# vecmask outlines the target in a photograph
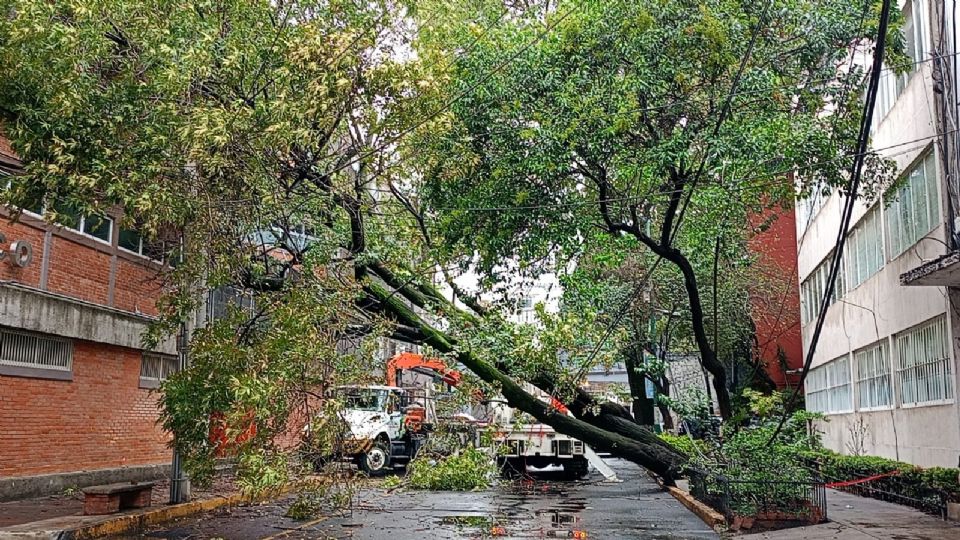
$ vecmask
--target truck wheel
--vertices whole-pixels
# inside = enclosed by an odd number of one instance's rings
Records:
[[[562,465],[565,477],[572,479],[581,479],[587,476],[589,469],[589,465],[585,459],[576,459],[565,462]]]
[[[369,476],[380,476],[386,474],[390,468],[390,453],[386,446],[383,442],[378,440],[371,446],[369,450],[360,457],[359,462],[359,468]]]

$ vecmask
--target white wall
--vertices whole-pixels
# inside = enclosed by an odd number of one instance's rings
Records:
[[[944,287],[900,286],[900,275],[945,253],[946,185],[937,155],[941,209],[939,223],[924,239],[891,260],[891,253],[885,253],[886,261],[882,269],[829,307],[812,366],[816,367],[881,340],[888,340],[893,363],[891,367],[892,379],[896,380],[896,360],[891,336],[937,316],[946,314],[948,330],[958,324]],[[862,419],[865,430],[864,453],[898,459],[924,466],[957,466],[960,455],[960,416],[955,398],[943,404],[923,406],[901,406],[895,391],[894,406],[887,410],[828,415],[828,421],[821,423],[825,445],[847,454],[858,420]],[[886,117],[873,119],[877,124],[871,145],[895,161],[902,172],[934,144],[936,132],[935,107],[930,62],[924,62],[913,76]],[[798,239],[798,272],[801,284],[832,250],[840,226],[841,198],[833,194],[809,223],[799,223],[802,233]],[[815,320],[802,327],[805,352],[810,346]],[[870,207],[861,202],[856,205],[851,230]],[[952,357],[955,396],[960,382],[957,376],[955,343],[950,349]],[[851,355],[853,403],[857,404],[855,363]]]

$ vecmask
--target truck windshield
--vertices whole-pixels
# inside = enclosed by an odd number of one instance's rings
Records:
[[[345,396],[345,408],[350,409],[370,411],[383,411],[387,396],[387,391],[383,390],[363,389],[351,389]]]

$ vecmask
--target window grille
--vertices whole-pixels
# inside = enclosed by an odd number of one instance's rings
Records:
[[[945,318],[941,316],[931,322],[899,335],[896,339],[896,345],[898,357],[898,385],[902,404],[919,404],[952,399],[954,395],[952,367],[948,347]]]
[[[849,412],[852,408],[851,379],[849,358],[845,356],[829,362],[810,371],[805,384],[807,410],[829,413]]]
[[[0,329],[0,365],[18,367],[71,372],[73,351],[72,341],[62,338],[6,329]]]
[[[889,250],[891,258],[897,257],[926,235],[939,221],[939,201],[935,157],[932,151],[905,173],[906,181],[896,192],[885,196],[891,200],[885,214],[890,243]]]
[[[884,264],[883,236],[878,207],[878,205],[868,212],[848,235],[847,248],[844,253],[844,272],[846,289],[850,290],[858,286],[880,270]]]
[[[146,352],[142,354],[140,380],[140,387],[156,387],[179,369],[179,359],[174,356]]]
[[[829,280],[830,267],[833,260],[833,255],[831,251],[821,262],[808,276],[801,285],[801,312],[802,324],[806,324],[816,319],[822,306],[823,299]],[[844,295],[847,291],[845,264],[842,258],[834,290],[830,297],[828,305],[831,305]]]
[[[858,403],[860,409],[868,409],[891,406],[893,402],[890,361],[886,342],[882,342],[855,353],[855,357],[858,373],[857,379]]]

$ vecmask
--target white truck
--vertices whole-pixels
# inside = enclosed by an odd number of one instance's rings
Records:
[[[346,426],[343,436],[342,452],[344,456],[354,461],[360,470],[372,476],[382,475],[399,465],[404,465],[413,459],[426,440],[434,417],[428,417],[425,399],[421,399],[411,390],[393,386],[370,385],[365,386],[341,387],[337,389],[338,397],[344,401],[344,407],[340,415]]]
[[[498,463],[505,474],[524,474],[528,467],[540,469],[550,466],[562,467],[564,474],[571,479],[581,479],[587,475],[591,466],[603,475],[609,481],[617,481],[615,473],[591,448],[578,439],[557,432],[549,425],[536,422],[533,418],[526,414],[515,417],[517,411],[507,406],[501,402],[498,407],[493,407],[489,419],[497,428],[493,441],[503,449],[498,454]],[[528,384],[525,389],[547,402],[551,402],[551,397]],[[553,402],[556,406],[563,407],[559,403]]]
[[[450,386],[458,385],[461,377],[459,373],[446,367],[441,361],[410,353],[402,353],[389,360],[387,366],[387,385],[341,387],[336,391],[345,404],[340,416],[345,425],[342,453],[356,463],[359,469],[370,475],[381,475],[398,465],[404,465],[414,459],[429,436],[436,419],[430,388],[402,387],[402,371],[407,370],[428,375]],[[616,479],[612,470],[583,442],[557,432],[549,425],[533,422],[515,421],[514,411],[501,400],[489,400],[478,420],[474,420],[477,434],[485,428],[493,428],[493,443],[500,448],[498,463],[506,474],[524,474],[528,467],[560,466],[570,478],[581,478],[587,475],[591,465],[609,479]],[[528,390],[549,402],[550,397],[528,385]]]

